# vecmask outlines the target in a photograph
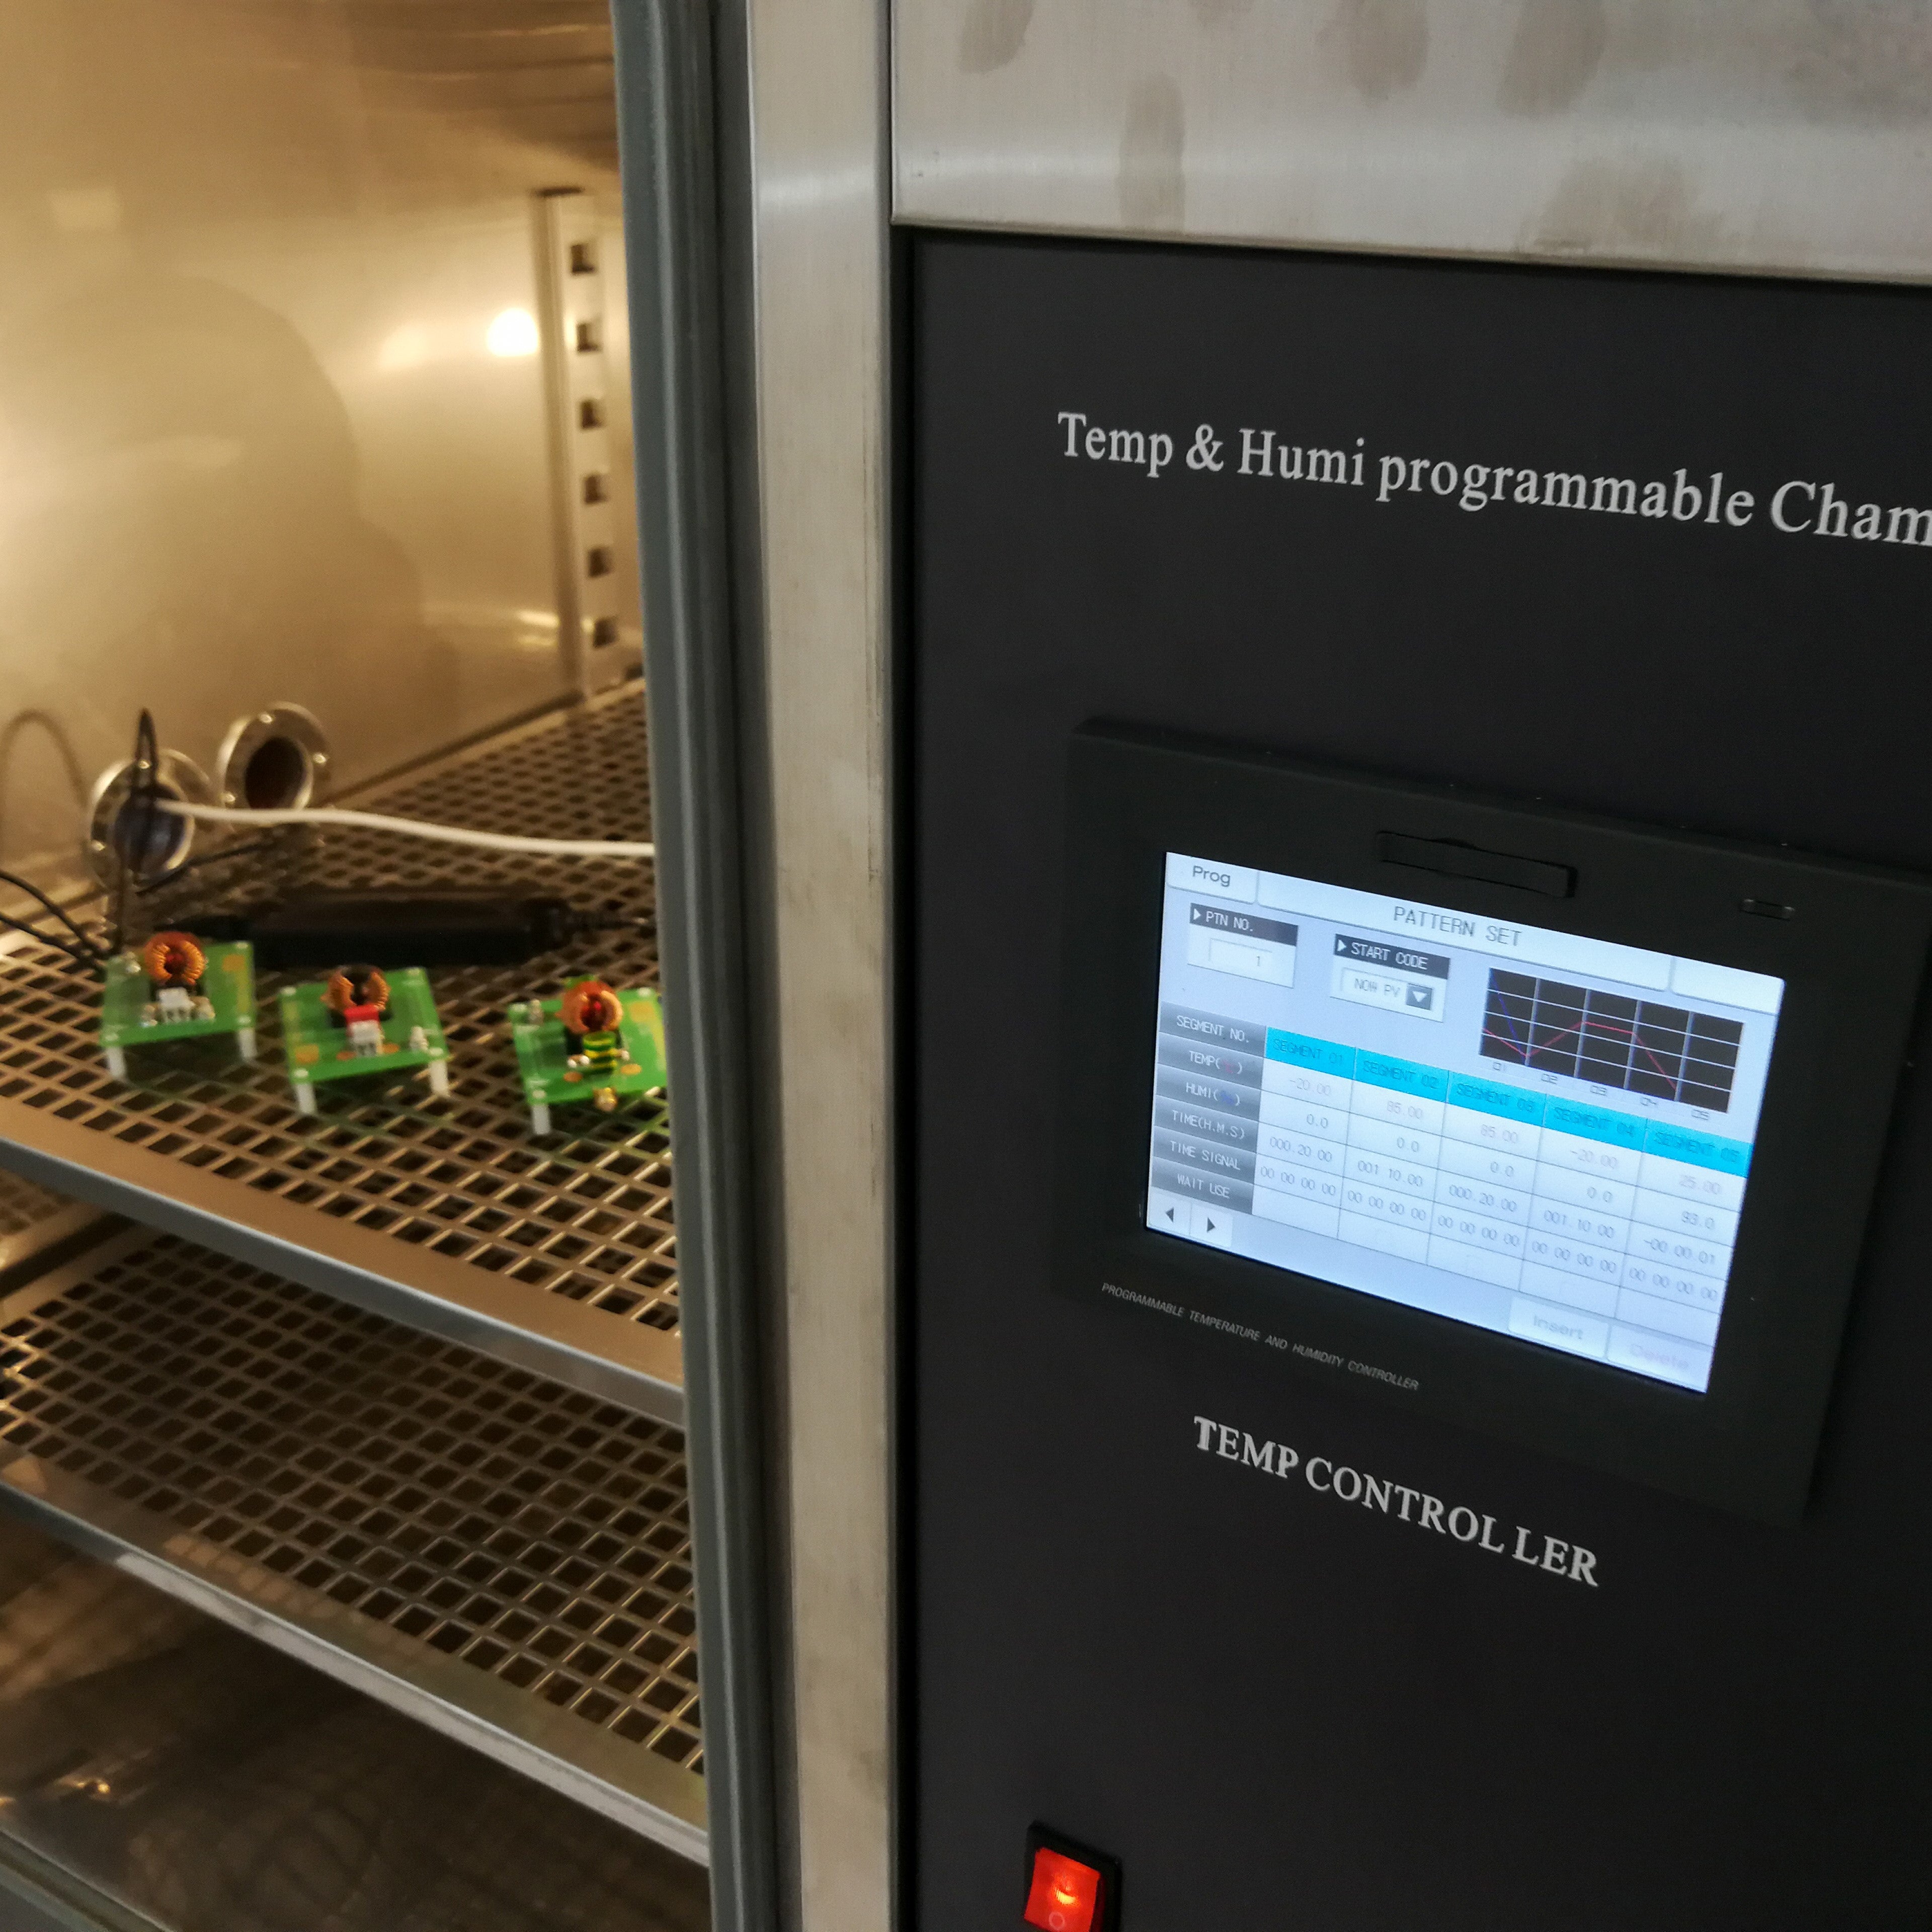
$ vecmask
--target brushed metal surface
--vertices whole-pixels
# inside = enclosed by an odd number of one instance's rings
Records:
[[[14,1174],[0,1172],[0,1282],[30,1267],[47,1251],[104,1219],[98,1209],[54,1192]]]
[[[333,760],[328,740],[317,719],[301,706],[280,703],[236,718],[223,740],[212,774],[217,803],[227,808],[296,808],[326,803],[333,781]]]
[[[893,1915],[892,1613],[890,1558],[894,1147],[890,883],[894,867],[889,520],[886,25],[884,0],[746,0],[747,40],[766,770],[778,1074],[791,1683],[800,1920],[807,1932],[884,1932]]]
[[[38,1255],[101,1218],[98,1211],[14,1174],[0,1172],[0,1279],[28,1264]]]
[[[587,938],[570,954],[521,968],[459,969],[436,974],[436,994],[453,1048],[453,1094],[446,1101],[382,1087],[330,1098],[312,1121],[292,1110],[270,986],[257,1060],[169,1050],[135,1058],[128,1082],[112,1077],[98,1051],[98,976],[44,946],[0,944],[0,1163],[28,1178],[670,1420],[682,1414],[668,1132],[663,1112],[574,1118],[542,1142],[533,1140],[502,1012],[562,973],[597,970],[623,983],[656,983],[652,873],[647,865],[529,860],[360,831],[292,836],[190,874],[156,897],[148,915],[160,922],[269,895],[281,884],[508,886],[538,880],[580,907],[644,920],[643,927]],[[640,696],[635,685],[472,746],[362,800],[407,814],[506,831],[644,836],[649,830],[649,781]]]
[[[1914,280],[1932,276],[1932,22],[1918,0],[894,0],[896,214],[902,220],[1021,229]]]
[[[94,0],[11,0],[0,21],[0,861],[55,879],[71,868],[86,782],[129,748],[137,707],[154,709],[163,739],[207,766],[235,718],[286,698],[314,711],[335,746],[337,783],[357,782],[532,710],[566,688],[559,630],[544,362],[526,323],[541,312],[532,198],[554,187],[582,189],[620,259],[610,26],[604,0],[395,0],[102,8]],[[613,450],[614,590],[621,628],[634,645],[639,618],[625,432]],[[621,317],[612,324],[613,419],[626,417]]]
[[[742,198],[748,109],[741,83],[720,93],[718,75],[742,76],[739,14],[665,0],[616,0],[626,219],[632,269],[638,494],[646,579],[646,674],[652,765],[652,833],[670,1090],[676,1095],[680,1316],[703,1692],[707,1718],[706,1792],[712,1921],[718,1932],[767,1932],[782,1922],[778,1868],[788,1833],[775,1741],[782,1724],[775,1676],[781,1556],[772,1448],[783,1432],[773,1401],[779,1328],[766,1253],[770,1036],[751,988],[750,955],[770,898],[746,780],[756,781],[760,654],[758,609],[748,290]]]
[[[696,1860],[706,1856],[682,1438],[666,1426],[364,1313],[175,1238],[135,1229],[0,1302],[0,1500],[74,1545]]]

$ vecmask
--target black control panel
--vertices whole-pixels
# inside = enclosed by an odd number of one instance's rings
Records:
[[[1364,1392],[1694,1498],[1781,1521],[1801,1515],[1924,967],[1932,890],[1912,877],[1294,762],[1114,726],[1088,726],[1070,746],[1056,1286],[1094,1307],[1213,1324],[1292,1377],[1331,1382],[1343,1364]],[[1417,854],[1502,848],[1564,877],[1560,904],[1517,884],[1432,878]]]
[[[1932,1922],[1932,1681],[1919,1660],[1932,1567],[1932,1454],[1922,1421],[1932,1340],[1932,1144],[1916,986],[1932,848],[1932,772],[1916,705],[1932,590],[1932,297],[1914,291],[977,236],[906,237],[905,1030],[905,1857],[920,1932],[976,1932],[1100,1911],[1105,1866],[1122,1932],[1629,1931],[1898,1932]],[[1379,792],[1374,809],[1312,810],[1316,774]]]

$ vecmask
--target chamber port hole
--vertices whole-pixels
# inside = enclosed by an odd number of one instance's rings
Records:
[[[254,810],[290,809],[300,804],[310,788],[314,773],[309,753],[292,739],[280,735],[266,738],[249,757],[242,774],[242,796],[248,808]]]

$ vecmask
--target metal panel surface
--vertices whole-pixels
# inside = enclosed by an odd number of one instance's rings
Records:
[[[0,1280],[31,1267],[46,1265],[43,1258],[47,1250],[75,1236],[101,1218],[98,1210],[50,1192],[10,1173],[0,1172]]]
[[[734,14],[715,19],[673,0],[620,0],[616,10],[627,223],[640,326],[634,339],[641,547],[648,559],[647,685],[652,750],[655,863],[670,1085],[678,1096],[680,1315],[704,1700],[712,1724],[706,1783],[713,1919],[718,1932],[766,1932],[778,1918],[778,1797],[774,1744],[770,1272],[762,1264],[759,1187],[770,1084],[758,1078],[770,1029],[750,998],[748,931],[769,888],[746,830],[746,776],[756,768],[759,686],[751,464],[742,199],[746,110]]]
[[[1055,231],[1560,259],[1909,280],[1932,275],[1932,31],[1916,0],[895,0],[896,213],[901,220]]]
[[[1932,544],[1884,541],[1885,506],[1923,503],[1932,391],[1916,379],[1932,315],[1926,291],[1268,252],[926,234],[913,244],[912,582],[915,1078],[914,1310],[918,1924],[922,1932],[980,1932],[1015,1912],[1025,1830],[1036,1819],[1123,1858],[1128,1927],[1254,1932],[1900,1932],[1932,1918],[1932,1682],[1922,1666],[1932,1527],[1921,1380],[1932,1336],[1922,1256],[1932,1244],[1932,1103],[1924,1011],[1908,1056],[1808,1514],[1774,1529],[1406,1409],[1392,1378],[1431,1372],[1405,1353],[1328,1354],[1283,1297],[1265,1325],[1220,1321],[1156,1260],[1084,1306],[1058,1291],[1053,1176],[1095,1171],[1064,1098],[1094,1048],[1066,1035],[1069,738],[1094,718],[1922,873],[1932,868],[1932,782],[1910,692],[1918,686]],[[1060,410],[1226,441],[1162,472],[1068,453]],[[1268,827],[1230,789],[1220,856],[1268,865]],[[1496,1517],[1490,1547],[1410,1513],[1415,1495]],[[1591,508],[1597,476],[1661,478],[1651,506]],[[1364,483],[1330,482],[1302,459],[1316,443],[1362,449]],[[1292,459],[1241,470],[1242,424],[1275,428]],[[1592,1586],[1552,1574],[1550,1538],[1598,1555]],[[1712,956],[1763,911],[1756,898],[1714,911]],[[1152,1072],[1154,1016],[1110,1049]],[[1155,932],[1114,920],[1100,943],[1153,950]],[[1540,466],[1492,499],[1491,458]],[[1788,508],[1835,478],[1828,522]],[[1799,1083],[1777,1101],[1804,1131],[1813,1094]],[[1716,472],[1739,515],[1711,522]],[[1234,974],[1222,1016],[1255,1016]]]
[[[782,1210],[776,1246],[782,1266],[792,1744],[796,1778],[797,1922],[808,1932],[881,1932],[894,1918],[890,1586],[891,1296],[894,1252],[891,955],[892,789],[886,23],[884,0],[741,0],[747,70],[756,398],[756,476],[762,580],[765,744],[760,775],[774,884],[770,898]]]
[[[164,740],[207,766],[232,721],[285,698],[306,704],[330,734],[340,782],[364,780],[532,710],[563,690],[544,406],[545,366],[532,199],[541,190],[576,187],[596,204],[618,266],[610,24],[605,0],[406,0],[104,10],[84,0],[20,0],[0,17],[0,861],[56,878],[73,860],[86,782],[128,750],[138,707],[154,710]],[[634,656],[638,624],[634,558],[627,533],[611,559],[623,653]],[[628,434],[612,454],[611,520],[628,532]],[[624,332],[615,316],[608,338],[620,380]]]

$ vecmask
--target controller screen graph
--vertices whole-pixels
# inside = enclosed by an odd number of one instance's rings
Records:
[[[1494,969],[1490,971],[1480,1051],[1488,1058],[1720,1112],[1729,1109],[1742,1028],[1740,1023],[1682,1008],[1600,992],[1556,980]]]

